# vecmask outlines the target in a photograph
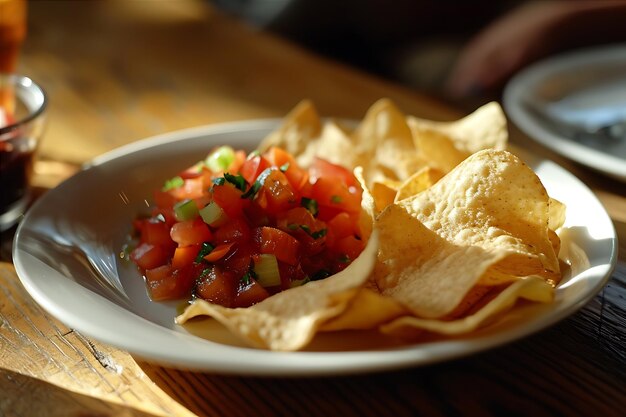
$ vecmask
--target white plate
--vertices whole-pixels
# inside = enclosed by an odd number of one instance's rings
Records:
[[[150,193],[166,179],[205,156],[212,145],[227,144],[249,150],[276,125],[277,120],[262,120],[204,127],[167,134],[125,146],[95,159],[90,166],[41,197],[26,215],[17,231],[13,253],[16,270],[25,288],[42,307],[66,325],[102,342],[124,349],[145,359],[174,366],[222,373],[268,375],[322,375],[354,373],[421,365],[447,360],[491,348],[533,333],[562,319],[580,308],[598,292],[605,283],[616,260],[616,236],[608,215],[590,190],[568,172],[548,161],[529,160],[553,195],[568,205],[566,228],[571,237],[588,255],[592,267],[584,268],[574,265],[572,274],[558,287],[556,301],[549,305],[531,305],[512,311],[497,323],[471,336],[407,346],[391,346],[372,333],[345,332],[317,337],[308,351],[288,353],[263,351],[235,344],[229,334],[217,326],[205,327],[203,333],[214,341],[205,340],[174,324],[176,303],[152,303],[147,297],[144,282],[134,266],[118,256],[134,216],[146,206]]]
[[[626,123],[626,44],[621,44],[577,51],[543,60],[523,70],[510,80],[504,91],[503,102],[505,110],[514,123],[531,138],[563,156],[620,180],[626,181],[626,133],[622,133],[622,139],[608,139],[586,134],[575,134],[580,130],[566,128],[554,121],[555,116],[565,122],[592,125],[596,123],[600,124],[608,118]]]

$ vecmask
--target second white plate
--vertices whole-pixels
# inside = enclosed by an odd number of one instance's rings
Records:
[[[556,56],[539,62],[523,70],[511,79],[504,90],[503,105],[508,115],[516,125],[530,137],[550,149],[572,160],[622,181],[626,181],[626,132],[622,132],[620,138],[606,138],[599,135],[580,133],[579,129],[564,126],[555,121],[555,116],[569,123],[592,124],[610,120],[621,120],[626,130],[626,43],[578,51]]]

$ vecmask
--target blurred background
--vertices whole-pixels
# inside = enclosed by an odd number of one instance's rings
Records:
[[[338,60],[470,109],[493,99],[499,99],[503,88],[512,75],[522,68],[546,56],[592,45],[626,41],[626,1],[580,0],[525,1],[519,0],[445,0],[343,0],[212,0],[215,6],[260,28],[278,34],[318,53]]]

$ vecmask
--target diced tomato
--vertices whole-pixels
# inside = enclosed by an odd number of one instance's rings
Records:
[[[234,250],[228,253],[225,257],[220,259],[218,263],[223,270],[231,273],[234,277],[239,278],[243,277],[249,270],[254,254],[257,253],[250,243],[246,242],[247,243],[238,244],[234,246]]]
[[[279,272],[281,280],[281,290],[285,290],[290,288],[292,281],[295,281],[304,279],[308,276],[306,274],[302,269],[301,264],[293,265],[278,261]]]
[[[321,253],[316,255],[301,258],[301,266],[306,275],[312,279],[318,278],[322,270],[330,273],[334,273],[335,262],[330,262],[331,257],[337,257],[331,252],[325,251]]]
[[[294,282],[309,279],[321,279],[342,269],[362,251],[364,244],[359,238],[360,203],[362,190],[350,170],[317,158],[308,169],[300,167],[294,157],[280,148],[272,147],[262,155],[247,156],[244,151],[236,151],[234,160],[225,172],[214,172],[203,163],[199,163],[180,173],[179,178],[168,184],[183,184],[167,191],[157,190],[153,193],[156,205],[152,210],[152,218],[135,220],[133,224],[139,244],[130,256],[145,275],[148,288],[154,300],[163,300],[189,296],[193,286],[199,297],[229,307],[248,307],[276,292],[290,288]],[[254,278],[251,269],[260,254],[273,254],[278,262],[280,284],[264,289]],[[184,216],[179,213],[179,218],[195,217],[193,220],[178,221],[174,213],[174,206],[185,199],[191,199],[200,210],[211,204],[217,204],[225,213],[216,213],[214,205],[202,212],[211,225],[205,223],[202,216]],[[203,253],[204,244],[211,245],[213,250]],[[246,184],[240,184],[239,174]],[[216,215],[219,220],[211,221]]]
[[[171,246],[173,243],[171,239],[169,231],[170,227],[165,222],[152,218],[143,221],[141,232],[141,241],[147,243],[158,245]]]
[[[204,166],[203,162],[199,162],[192,166],[191,166],[180,173],[179,172],[179,176],[183,179],[188,179],[197,178],[203,175],[203,170]]]
[[[300,232],[305,233],[303,229],[315,230],[316,226],[316,220],[310,211],[303,207],[297,207],[281,213],[276,216],[276,227],[283,231],[293,234]]]
[[[169,265],[165,265],[152,269],[146,271],[146,278],[149,294],[152,300],[157,301],[170,300],[183,298],[189,296],[193,287],[195,281],[193,268],[188,265],[181,269],[176,269]]]
[[[268,225],[270,222],[270,217],[265,209],[267,206],[267,201],[263,202],[260,198],[256,198],[255,200],[251,202],[249,206],[245,209],[244,213],[251,227],[256,227]],[[264,196],[262,193],[259,197]],[[260,205],[264,203],[264,206]]]
[[[157,207],[164,209],[171,209],[173,205],[178,201],[173,195],[168,192],[163,191],[159,190],[155,190],[153,194],[154,201]]]
[[[267,203],[267,211],[271,214],[276,214],[283,211],[297,206],[298,197],[291,186],[285,175],[279,170],[274,169],[269,172],[263,181],[263,185],[258,193],[263,193]]]
[[[172,190],[167,191],[178,200],[190,199],[194,199],[198,198],[202,196],[204,192],[204,182],[202,176],[197,176],[199,177],[185,179],[183,186],[171,189]]]
[[[179,269],[194,263],[197,256],[201,248],[201,244],[196,244],[194,245],[184,246],[180,246],[175,249],[174,255],[171,262],[172,268]]]
[[[253,184],[257,178],[261,173],[263,171],[271,165],[263,156],[257,155],[246,160],[242,165],[239,172],[249,184]]]
[[[297,191],[301,189],[308,182],[309,176],[307,170],[300,168],[295,159],[289,153],[282,149],[277,147],[271,147],[264,155],[271,164],[279,168],[285,175],[293,189]]]
[[[262,227],[256,230],[260,253],[269,254],[274,254],[278,260],[294,265],[298,262],[298,255],[299,243],[297,239],[279,229],[268,227]]]
[[[359,233],[358,219],[358,215],[351,215],[345,212],[341,212],[328,221],[328,228],[333,231],[334,238],[341,238]]]
[[[312,197],[317,201],[320,206],[329,207],[341,211],[346,211],[352,213],[358,213],[361,209],[361,197],[359,193],[352,193],[344,183],[330,178],[323,177],[318,179],[312,188]]]
[[[349,260],[353,260],[360,254],[364,247],[364,242],[360,239],[358,239],[353,235],[336,240],[334,244],[334,250],[340,254],[347,256]]]
[[[210,253],[203,257],[206,261],[211,262],[215,262],[224,257],[231,249],[234,243],[226,243],[216,246]]]
[[[172,227],[170,233],[171,239],[181,246],[195,245],[210,241],[212,237],[212,234],[207,224],[200,218],[176,223]]]
[[[245,308],[258,303],[266,298],[270,295],[267,290],[252,278],[248,278],[247,283],[240,279],[237,289],[233,304],[233,307]]]
[[[250,200],[241,198],[243,194],[242,190],[237,189],[233,184],[226,182],[222,185],[213,185],[213,199],[230,218],[236,218],[241,216],[243,208],[248,204]]]
[[[244,219],[240,218],[234,218],[218,228],[214,233],[214,240],[216,243],[239,242],[244,242],[250,240],[251,234],[250,228]]]
[[[235,153],[235,158],[228,169],[227,172],[234,174],[238,173],[245,162],[246,160],[246,154],[245,152],[241,150],[237,150]]]
[[[339,180],[342,183],[349,187],[353,187],[360,190],[360,185],[352,173],[347,169],[339,165],[334,164],[320,158],[315,157],[309,170],[311,177],[316,180],[323,178],[335,181]]]
[[[142,243],[131,252],[130,258],[143,270],[151,269],[163,265],[167,264],[169,260],[170,252],[160,245],[156,245],[148,243]]]
[[[276,220],[277,228],[297,238],[300,243],[300,252],[301,256],[306,256],[318,253],[325,248],[326,236],[328,230],[326,224],[322,221],[315,219],[310,211],[303,207],[297,207],[279,215]]]
[[[202,271],[196,282],[196,294],[200,297],[210,302],[228,307],[232,306],[235,293],[234,278],[230,273],[222,271],[221,269],[215,266],[213,266]]]

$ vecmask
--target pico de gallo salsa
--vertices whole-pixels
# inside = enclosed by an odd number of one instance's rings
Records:
[[[148,216],[137,218],[133,223],[136,245],[129,256],[143,274],[150,297],[155,301],[197,297],[228,307],[246,307],[261,301],[274,293],[330,276],[344,269],[364,248],[359,222],[362,190],[352,173],[344,168],[318,158],[307,168],[300,167],[293,156],[276,146],[261,154],[254,152],[248,155],[243,151],[223,146],[213,150],[207,158],[166,181],[162,187],[154,192],[154,205]]]

